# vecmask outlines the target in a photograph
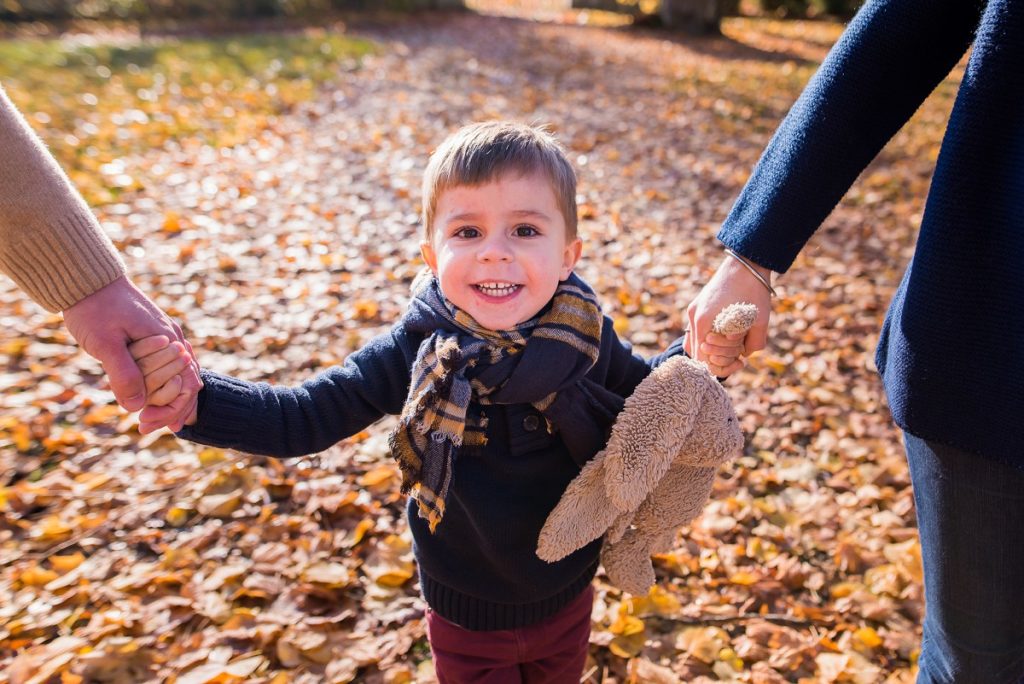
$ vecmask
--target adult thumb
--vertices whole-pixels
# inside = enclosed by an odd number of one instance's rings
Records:
[[[119,405],[126,410],[132,412],[142,409],[145,404],[146,394],[144,377],[130,353],[125,344],[110,344],[105,350],[95,355],[100,359],[113,393]]]

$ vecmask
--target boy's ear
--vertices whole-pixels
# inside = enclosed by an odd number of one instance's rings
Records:
[[[560,274],[560,280],[566,280],[572,272],[582,253],[582,240],[577,237],[566,245],[563,255],[563,262]]]
[[[436,253],[430,241],[429,240],[425,240],[420,243],[421,256],[435,276],[437,273],[437,262]]]

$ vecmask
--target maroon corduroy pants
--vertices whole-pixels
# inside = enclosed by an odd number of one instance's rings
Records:
[[[588,586],[579,596],[556,614],[539,623],[516,629],[485,631],[471,631],[449,622],[432,611],[427,611],[427,629],[435,668],[440,684],[576,684],[580,681],[588,649],[591,616],[594,594],[592,586]]]

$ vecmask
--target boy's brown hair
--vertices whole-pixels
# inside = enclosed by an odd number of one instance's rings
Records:
[[[425,239],[430,240],[433,236],[433,226],[438,198],[445,190],[459,186],[474,186],[488,183],[507,173],[526,174],[540,172],[547,175],[566,226],[568,240],[575,239],[577,231],[576,176],[561,144],[542,127],[507,121],[492,121],[466,125],[447,138],[432,154],[424,175],[422,210]]]

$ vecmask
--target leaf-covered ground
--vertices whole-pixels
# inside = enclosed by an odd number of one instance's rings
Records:
[[[505,14],[363,18],[311,31],[231,37],[143,38],[127,30],[49,40],[11,38],[0,43],[0,78],[92,202],[141,288],[181,321],[204,366],[250,379],[296,382],[343,358],[398,316],[417,268],[418,183],[431,147],[463,122],[502,116],[548,123],[569,148],[579,171],[583,276],[595,285],[622,333],[647,353],[682,334],[682,311],[721,259],[714,234],[773,129],[840,31],[838,23],[728,19],[721,38],[696,40],[648,30],[603,25],[602,15],[549,10],[539,22],[524,18],[532,4],[480,2]],[[112,400],[96,363],[78,351],[55,317],[0,280],[0,682],[427,682],[433,680],[396,469],[385,452],[388,420],[320,455],[286,463],[182,443],[166,432],[144,438]],[[728,383],[748,438],[745,456],[723,469],[706,512],[656,564],[660,583],[648,597],[626,597],[598,578],[588,676],[589,682],[911,682],[922,610],[920,561],[907,470],[871,361],[882,315],[909,254],[958,71],[937,92],[879,156],[780,283],[770,346]]]

